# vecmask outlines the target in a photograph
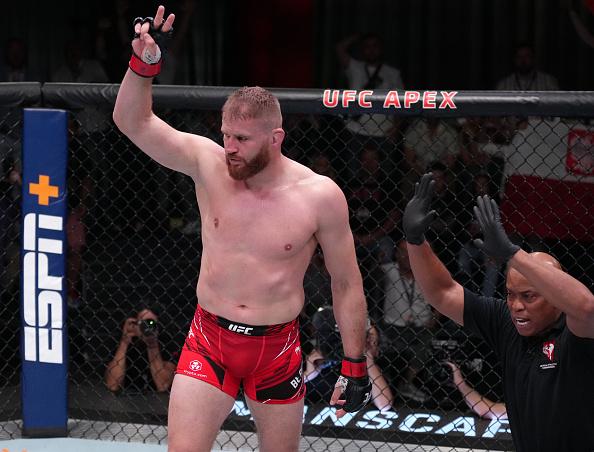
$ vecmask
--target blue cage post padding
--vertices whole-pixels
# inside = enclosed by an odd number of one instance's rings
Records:
[[[23,154],[22,236],[21,315],[22,324],[21,335],[22,381],[21,389],[23,428],[23,435],[34,437],[66,435],[68,414],[67,405],[67,383],[68,365],[66,319],[66,252],[67,248],[65,228],[67,209],[66,199],[67,143],[67,112],[60,110],[38,109],[24,109]]]

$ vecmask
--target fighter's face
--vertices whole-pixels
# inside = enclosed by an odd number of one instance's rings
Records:
[[[506,282],[507,296],[507,303],[511,316],[513,322],[519,334],[523,336],[534,336],[548,329],[559,317],[561,312],[551,304],[541,295],[536,290],[520,273],[511,268],[508,273]]]
[[[230,121],[223,119],[221,130],[223,134],[226,162],[229,174],[234,180],[245,180],[261,172],[268,164],[270,160],[270,146],[268,142],[269,138],[267,134],[263,132],[261,121],[255,119],[245,120],[234,120]]]

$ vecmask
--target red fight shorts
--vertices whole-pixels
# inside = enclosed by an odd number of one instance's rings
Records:
[[[242,382],[246,396],[261,403],[276,404],[294,403],[302,399],[305,394],[302,372],[302,356],[299,337],[299,324],[297,319],[291,322],[268,326],[254,326],[231,321],[208,312],[198,306],[179,360],[176,373],[189,376],[210,383],[235,399]]]

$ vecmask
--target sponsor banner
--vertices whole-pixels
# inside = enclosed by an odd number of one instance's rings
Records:
[[[358,430],[381,431],[392,431],[406,434],[409,441],[414,443],[414,434],[433,435],[437,438],[454,437],[492,440],[511,441],[511,432],[508,420],[504,419],[489,420],[458,412],[436,412],[422,410],[416,411],[410,409],[394,411],[381,411],[372,409],[356,413],[348,413],[339,419],[336,415],[336,408],[322,405],[305,405],[303,426],[314,425],[332,427],[341,427]],[[241,401],[236,401],[230,415],[230,418],[251,420],[251,414],[245,402]],[[351,437],[356,440],[358,435],[354,433]]]
[[[547,238],[589,241],[593,241],[594,219],[591,213],[591,207],[594,203],[594,129],[578,125],[573,126],[558,120],[538,120],[530,121],[526,128],[518,132],[513,141],[506,165],[507,180],[504,199],[501,208],[507,231]]]
[[[24,109],[23,151],[22,236],[21,261],[22,266],[21,285],[21,342],[22,376],[21,394],[22,400],[23,434],[30,436],[58,436],[66,433],[67,421],[67,354],[65,284],[66,253],[67,247],[65,229],[67,209],[66,198],[67,140],[67,112],[59,110],[35,109]]]

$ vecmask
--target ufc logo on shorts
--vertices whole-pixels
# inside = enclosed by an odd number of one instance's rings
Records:
[[[251,327],[246,327],[241,325],[231,324],[228,327],[229,330],[234,332],[243,334],[247,335],[251,335],[251,331],[254,329]]]
[[[39,237],[37,233],[44,230],[63,231],[63,217],[57,216],[29,213],[24,217],[23,238],[23,318],[25,323],[23,335],[24,354],[25,360],[49,363],[63,363],[63,340],[62,333],[63,321],[62,314],[63,310],[62,287],[64,275],[49,275],[49,265],[52,255],[62,255],[64,248],[63,240],[59,240]]]

